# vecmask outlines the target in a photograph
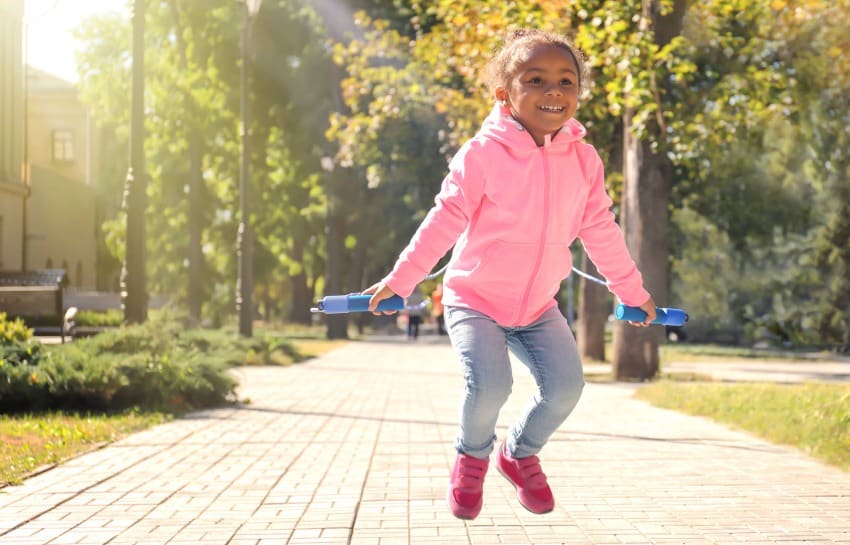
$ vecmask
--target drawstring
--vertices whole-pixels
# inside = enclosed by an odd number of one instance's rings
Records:
[[[608,283],[603,280],[588,274],[580,270],[575,267],[572,267],[572,271],[584,278],[606,287]],[[435,272],[424,277],[423,281],[432,280],[443,274],[446,270],[449,264],[447,264]]]

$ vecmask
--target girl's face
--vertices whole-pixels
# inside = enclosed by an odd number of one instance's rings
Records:
[[[514,118],[521,123],[534,139],[538,146],[543,145],[545,135],[555,133],[574,115],[578,105],[579,83],[579,75],[577,66],[571,54],[563,48],[552,44],[538,44],[533,46],[525,60],[518,64],[506,87],[498,87],[495,92],[497,100],[506,101]]]

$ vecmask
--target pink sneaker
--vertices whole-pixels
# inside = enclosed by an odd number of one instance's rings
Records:
[[[521,504],[532,513],[543,514],[552,511],[554,507],[554,498],[537,456],[531,456],[523,458],[512,458],[507,453],[506,446],[504,442],[499,450],[497,461],[497,467],[500,473],[506,477],[516,488],[518,498]]]
[[[476,458],[465,454],[458,454],[451,475],[448,493],[448,501],[451,511],[457,518],[466,519],[473,519],[477,517],[483,505],[483,482],[488,468],[489,460]]]

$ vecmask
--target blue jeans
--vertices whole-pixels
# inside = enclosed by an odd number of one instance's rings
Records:
[[[487,458],[495,447],[495,428],[500,410],[510,395],[513,381],[508,349],[529,368],[539,390],[530,400],[520,420],[512,426],[506,439],[508,452],[513,457],[521,458],[537,454],[560,424],[564,422],[578,402],[584,385],[583,372],[575,340],[566,320],[555,306],[533,323],[522,327],[503,327],[481,312],[459,307],[446,307],[445,318],[450,339],[463,369],[465,385],[460,407],[460,422],[456,445],[457,451],[481,459]]]

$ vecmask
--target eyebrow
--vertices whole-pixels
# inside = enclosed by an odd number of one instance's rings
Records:
[[[523,73],[536,72],[546,72],[550,71],[542,68],[531,67],[523,71]],[[570,68],[566,68],[562,70],[561,69],[561,73],[571,73],[575,75],[579,74],[574,70]]]

